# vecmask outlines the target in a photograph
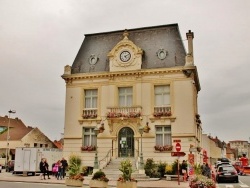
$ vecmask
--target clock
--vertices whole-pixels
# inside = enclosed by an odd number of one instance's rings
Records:
[[[120,60],[123,62],[128,62],[131,58],[131,53],[129,51],[125,50],[121,52],[120,55]]]

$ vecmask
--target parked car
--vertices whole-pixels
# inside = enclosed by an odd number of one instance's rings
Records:
[[[216,180],[218,183],[226,181],[234,182],[238,183],[239,181],[238,174],[236,170],[232,165],[228,165],[224,164],[224,165],[219,166],[216,173]]]
[[[228,162],[219,162],[221,163],[217,163],[215,167],[216,171],[220,166],[227,165],[232,165]]]
[[[229,159],[225,158],[220,158],[215,164],[215,169],[218,169],[219,166],[224,165],[231,165],[231,161],[230,163]]]
[[[14,171],[14,165],[15,161],[13,160],[9,160],[11,161],[8,161],[6,169],[6,172],[9,172]]]

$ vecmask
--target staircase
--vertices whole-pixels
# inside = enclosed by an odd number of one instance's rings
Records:
[[[107,178],[111,180],[117,180],[122,174],[123,173],[119,170],[121,161],[128,158],[120,158],[114,159],[112,158],[110,163],[103,169],[102,170],[106,175]],[[149,177],[144,174],[139,174],[138,170],[136,168],[136,162],[135,158],[129,158],[132,163],[132,169],[135,171],[132,174],[132,178],[136,179],[136,180],[140,181],[149,179]]]

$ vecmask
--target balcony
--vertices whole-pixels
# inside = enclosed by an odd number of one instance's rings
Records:
[[[96,119],[97,117],[97,108],[87,108],[83,110],[83,114],[82,115],[83,119]]]
[[[108,107],[107,119],[108,118],[136,118],[141,117],[141,113],[142,107],[140,106],[135,106],[133,107]]]
[[[153,116],[156,117],[167,117],[172,116],[171,109],[171,107],[170,106],[167,106],[163,107],[154,107],[154,111]]]

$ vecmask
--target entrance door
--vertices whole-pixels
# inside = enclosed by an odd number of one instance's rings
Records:
[[[134,133],[132,129],[128,127],[123,127],[119,132],[118,138],[119,140],[119,157],[133,157],[134,155]]]

